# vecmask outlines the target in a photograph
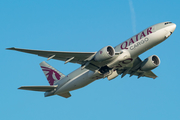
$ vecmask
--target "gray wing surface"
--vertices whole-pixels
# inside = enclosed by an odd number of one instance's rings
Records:
[[[141,71],[138,71],[134,75],[138,76],[138,77],[149,77],[149,78],[153,78],[154,79],[158,77],[152,71],[147,71],[147,72],[145,72],[143,75]],[[141,74],[142,74],[142,75]],[[140,75],[140,76],[139,76]]]
[[[134,61],[132,69],[130,70],[128,74],[133,75],[135,75],[139,77],[147,77],[155,79],[157,76],[151,71],[143,71],[139,70],[140,66],[142,62],[142,61],[138,56],[138,59],[137,57],[135,61]]]
[[[44,57],[48,58],[52,57],[52,59],[60,60],[62,61],[66,61],[70,60],[69,62],[81,64],[83,64],[83,61],[90,57],[90,56],[95,54],[95,52],[69,52],[53,51],[49,51],[39,50],[25,49],[17,48],[11,47],[13,48],[7,48],[7,50],[14,50],[27,53],[33,54]]]
[[[86,59],[87,59],[94,55],[97,52],[70,52],[54,51],[49,51],[39,50],[25,49],[17,48],[11,47],[13,48],[6,48],[9,50],[14,50],[27,53],[33,54],[44,57],[54,59],[68,62],[77,63],[82,65]],[[151,71],[143,71],[139,70],[140,66],[142,62],[142,61],[139,57],[134,61],[133,66],[129,71],[127,74],[139,76],[137,77],[147,77],[155,79],[157,76]],[[95,70],[98,68],[94,67],[96,68],[87,68],[91,70]],[[122,71],[125,71],[125,69],[121,70],[119,71],[121,71],[120,74],[124,72]]]

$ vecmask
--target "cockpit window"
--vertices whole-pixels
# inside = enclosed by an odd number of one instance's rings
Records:
[[[173,23],[171,22],[167,22],[163,24],[166,25],[170,23]]]

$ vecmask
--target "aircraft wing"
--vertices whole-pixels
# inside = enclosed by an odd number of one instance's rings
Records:
[[[134,61],[132,69],[130,70],[128,74],[133,75],[135,75],[139,77],[147,77],[155,79],[157,76],[151,71],[143,71],[139,70],[140,66],[142,62],[142,61],[138,56],[138,59],[137,57],[135,61]]]
[[[148,71],[141,75],[140,74],[143,72],[137,71],[134,75],[138,76],[139,78],[139,74],[141,78],[142,77],[146,77],[153,78],[154,79],[158,77],[151,71]]]
[[[17,89],[21,89],[26,90],[37,91],[44,92],[48,92],[55,89],[57,86],[58,85],[53,85],[55,86],[22,86]]]
[[[17,48],[14,47],[10,48],[5,48],[9,50],[14,50],[27,53],[34,54],[40,56],[45,57],[49,59],[54,59],[58,60],[65,61],[65,63],[70,62],[74,63],[83,64],[84,60],[85,60],[96,53],[97,52],[69,52],[53,51],[49,51],[39,50],[25,49]]]
[[[69,62],[81,64],[82,65],[86,59],[90,58],[97,52],[70,52],[54,51],[49,51],[39,50],[25,49],[17,48],[11,47],[13,48],[6,48],[9,50],[14,50],[27,53],[34,54],[40,56],[45,57],[49,59],[54,59],[58,60],[65,61],[65,63]],[[134,61],[133,66],[129,71],[127,74],[139,76],[137,77],[149,77],[155,79],[157,76],[151,71],[142,71],[138,70],[142,62],[142,61],[139,57]],[[96,66],[91,65],[88,69],[92,70],[96,70]],[[121,71],[120,74],[124,71],[126,70],[124,68],[123,70],[119,70]]]

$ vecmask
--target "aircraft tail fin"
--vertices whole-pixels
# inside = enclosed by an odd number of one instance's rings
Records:
[[[60,72],[48,64],[44,61],[40,63],[40,68],[41,66],[42,70],[44,73],[50,85],[53,85],[57,82],[65,77],[65,75]]]

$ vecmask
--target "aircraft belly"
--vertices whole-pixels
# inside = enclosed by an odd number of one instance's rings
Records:
[[[89,84],[95,80],[96,79],[92,79],[89,77],[93,76],[93,73],[95,72],[91,71],[87,70],[89,71],[87,71],[83,74],[81,75],[77,75],[79,76],[74,78],[76,79],[72,79],[70,80],[65,84],[63,86],[59,88],[55,94],[57,94],[71,91],[76,89],[81,88]]]

